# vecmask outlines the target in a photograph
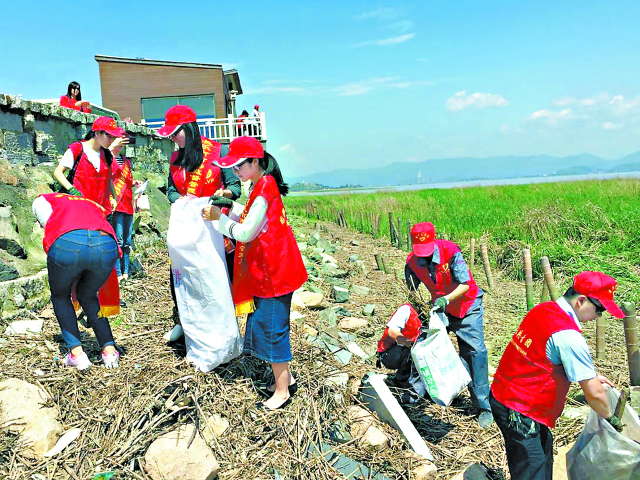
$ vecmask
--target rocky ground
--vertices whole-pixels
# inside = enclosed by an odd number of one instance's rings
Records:
[[[43,333],[0,338],[0,388],[9,387],[0,392],[0,427],[21,429],[25,420],[10,422],[1,415],[11,410],[7,402],[13,402],[26,420],[28,402],[35,404],[38,417],[46,409],[51,418],[46,427],[36,427],[31,450],[20,444],[22,438],[8,432],[0,433],[0,477],[39,479],[89,479],[206,478],[215,471],[221,479],[344,478],[344,457],[360,462],[387,478],[453,478],[473,463],[482,463],[492,470],[493,478],[508,478],[502,438],[495,424],[486,430],[479,429],[466,391],[447,408],[426,401],[406,410],[436,459],[432,465],[415,456],[399,433],[358,407],[358,386],[365,373],[377,370],[372,359],[376,343],[391,313],[406,300],[406,291],[395,275],[377,270],[374,254],[384,254],[392,271],[403,268],[406,252],[390,247],[387,239],[376,239],[325,223],[315,224],[293,218],[293,226],[313,277],[305,286],[305,292],[323,294],[324,299],[313,308],[296,307],[292,324],[293,371],[301,385],[290,406],[282,412],[266,413],[254,408],[261,397],[256,387],[271,381],[266,365],[251,358],[239,358],[207,374],[194,372],[184,359],[184,344],[165,342],[161,336],[173,326],[168,281],[168,258],[162,244],[147,248],[143,265],[146,275],[129,280],[122,290],[127,306],[112,322],[114,335],[123,355],[119,370],[106,371],[98,361],[99,350],[91,331],[86,329],[85,344],[95,365],[85,373],[61,367],[62,341],[51,307],[25,315],[19,320],[44,320]],[[485,295],[485,327],[492,371],[526,309],[522,284],[494,271],[495,288]],[[598,369],[619,385],[629,385],[622,326],[610,319],[607,334],[607,359],[596,362]],[[583,421],[581,415],[563,417],[554,433],[557,449],[576,439]],[[43,457],[62,433],[69,432],[70,443],[61,452]],[[589,325],[584,332],[595,350],[595,325]],[[480,286],[487,286],[481,268],[472,268]],[[322,443],[333,449],[324,458],[316,453]],[[579,406],[582,400],[574,387],[570,403]],[[298,297],[304,303],[318,300],[308,293]],[[360,357],[354,343],[369,357],[369,361]],[[11,388],[22,388],[22,393],[7,395]],[[22,380],[38,388],[29,387],[9,379]],[[556,279],[563,289],[570,280]],[[181,467],[191,473],[179,476]]]

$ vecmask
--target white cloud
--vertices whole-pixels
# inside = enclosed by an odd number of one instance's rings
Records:
[[[362,95],[381,88],[395,88],[402,89],[433,85],[433,82],[427,81],[404,81],[399,77],[383,77],[377,78],[367,79],[338,86],[333,91],[340,96],[349,96]]]
[[[545,121],[549,124],[556,124],[561,121],[589,118],[584,114],[579,114],[575,113],[572,109],[567,108],[557,112],[551,111],[544,109],[535,112],[525,119],[529,121]]]
[[[372,19],[385,20],[389,20],[397,18],[400,16],[400,12],[396,9],[392,8],[379,8],[379,9],[357,15],[353,18],[356,20],[365,20]]]
[[[617,130],[623,127],[624,125],[623,123],[617,124],[613,123],[609,121],[607,121],[602,124],[602,129],[608,131],[613,130]]]
[[[412,21],[408,20],[401,20],[403,21],[396,22],[387,26],[387,29],[396,31],[400,33],[403,33],[408,31],[414,28],[414,24]]]
[[[616,95],[610,101],[608,105],[612,110],[613,114],[622,116],[625,115],[640,113],[640,97],[633,99],[626,99],[621,95]]]
[[[555,106],[568,106],[576,103],[576,99],[572,97],[566,96],[564,96],[553,100],[552,103]]]
[[[473,106],[478,109],[493,107],[503,107],[509,105],[509,102],[500,95],[496,94],[483,93],[477,92],[469,95],[464,91],[460,91],[448,99],[445,104],[446,108],[450,111],[455,112],[460,111]]]
[[[292,144],[290,143],[286,143],[288,144],[283,145],[276,150],[280,153],[286,153],[294,155],[296,155],[296,151]]]
[[[354,47],[360,47],[368,45],[386,46],[390,45],[394,45],[405,42],[413,38],[417,34],[413,33],[403,35],[384,39],[376,40],[372,40],[356,44]]]

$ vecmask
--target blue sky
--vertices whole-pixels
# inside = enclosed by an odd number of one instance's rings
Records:
[[[634,1],[411,1],[385,2],[299,1],[205,2],[183,1],[78,3],[26,1],[3,4],[2,50],[0,54],[0,93],[22,94],[27,99],[54,98],[64,93],[69,80],[81,82],[84,98],[101,104],[99,74],[95,54],[217,64],[238,69],[245,94],[237,99],[240,110],[258,103],[267,116],[270,149],[289,176],[346,167],[365,168],[394,162],[472,156],[552,154],[562,156],[588,152],[613,160],[640,150],[640,2]]]

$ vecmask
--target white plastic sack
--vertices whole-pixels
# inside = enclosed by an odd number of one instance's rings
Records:
[[[135,197],[135,210],[136,212],[141,211],[148,211],[150,210],[150,206],[148,196],[145,194],[141,194]]]
[[[445,314],[432,311],[430,313],[429,329],[426,338],[417,341],[411,351],[412,360],[422,380],[426,386],[427,392],[434,402],[440,405],[449,405],[471,381],[469,374],[463,364],[450,339],[443,321],[440,316]]]
[[[640,421],[637,414],[627,402],[621,421],[625,426],[622,433],[618,433],[606,420],[591,410],[584,427],[575,444],[567,454],[567,471],[569,480],[635,480],[640,479],[640,444],[635,442],[640,441]],[[618,402],[619,392],[612,388],[607,388],[609,402],[613,409]]]
[[[214,222],[203,220],[201,211],[208,204],[208,198],[184,197],[172,204],[167,239],[178,309],[186,341],[187,358],[199,371],[208,371],[238,356],[242,350],[242,338],[239,333],[226,265],[223,237],[214,227]]]

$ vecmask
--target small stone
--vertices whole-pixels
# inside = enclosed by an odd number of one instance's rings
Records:
[[[370,288],[365,286],[353,285],[351,288],[351,292],[355,294],[362,295],[368,295],[370,292]]]
[[[307,241],[307,245],[310,246],[315,246],[317,244],[318,240],[317,238],[313,237],[312,237]]]
[[[368,271],[368,270],[365,264],[362,260],[357,260],[355,263],[356,268],[359,272],[363,273],[367,273]]]
[[[308,325],[304,324],[302,328],[303,335],[304,334],[308,336],[315,337],[319,336],[318,335],[318,331],[312,327]]]
[[[338,323],[338,318],[335,312],[330,308],[321,311],[318,320],[325,325],[334,326]]]
[[[338,307],[332,307],[332,309],[334,312],[338,317],[346,317],[351,316],[351,315],[348,310],[341,306],[336,306]]]
[[[187,448],[190,439],[194,429],[195,425],[182,425],[180,428],[161,436],[150,445],[144,457],[144,467],[146,471],[153,480],[212,480],[218,475],[219,465],[213,454],[201,436],[196,433],[193,443]]]
[[[307,249],[307,243],[305,242],[298,242],[297,244],[299,249],[301,252]]]
[[[437,468],[434,464],[427,460],[425,461],[412,470],[412,478],[416,480],[433,480],[437,478]]]
[[[207,425],[201,427],[201,433],[205,442],[209,445],[214,439],[220,438],[230,426],[229,421],[220,415],[218,414],[214,414],[209,417],[207,421]]]
[[[371,304],[368,304],[363,306],[362,313],[365,316],[373,316],[375,312],[375,305]]]
[[[346,443],[352,440],[353,438],[350,433],[348,424],[342,420],[338,420],[338,421],[332,424],[328,431],[328,437],[333,441],[341,444]]]
[[[361,259],[360,255],[352,255],[348,257],[349,262],[355,262]]]
[[[305,318],[305,315],[304,315],[297,311],[291,311],[290,314],[290,321],[297,321],[301,320]]]
[[[54,447],[63,430],[62,426],[59,420],[60,415],[57,407],[44,405],[52,405],[53,401],[45,391],[41,388],[19,379],[10,378],[0,382],[0,423],[2,430],[19,433],[19,441],[21,445],[21,454],[29,458],[42,458],[44,454]]]
[[[323,293],[303,292],[299,292],[298,295],[299,299],[304,303],[304,306],[312,308],[312,307],[316,307],[320,305],[324,299]]]
[[[349,299],[349,293],[348,289],[337,286],[333,286],[333,297],[336,303],[344,303],[348,301]]]
[[[349,273],[347,271],[339,268],[335,265],[330,263],[325,263],[320,270],[321,274],[327,277],[342,278],[346,277]]]
[[[360,242],[356,240],[351,240],[350,243],[352,246],[359,246],[360,244]]]
[[[337,260],[333,257],[332,256],[325,253],[320,253],[322,263],[331,263],[337,265]]]
[[[378,427],[374,425],[375,419],[369,412],[361,407],[355,406],[351,406],[348,410],[349,420],[351,424],[351,434],[354,438],[358,438],[358,442],[362,448],[372,448],[377,450],[385,448],[388,444],[389,440],[385,433]]]
[[[354,317],[346,317],[339,322],[338,327],[343,330],[359,330],[368,326],[368,322],[366,319]]]
[[[21,321],[16,321],[11,323],[6,329],[4,333],[6,335],[32,335],[41,333],[43,326],[44,320],[25,320]]]

